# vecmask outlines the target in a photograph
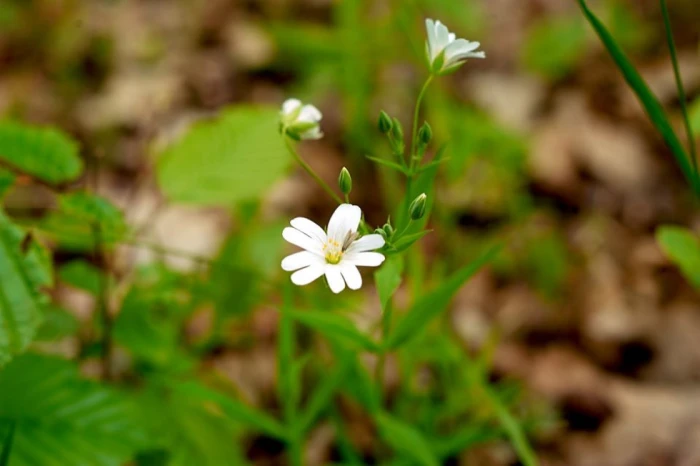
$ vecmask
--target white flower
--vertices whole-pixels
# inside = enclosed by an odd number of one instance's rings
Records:
[[[310,104],[303,105],[298,99],[289,99],[284,102],[280,113],[282,128],[287,134],[296,139],[320,139],[323,135],[320,129],[319,123],[322,118],[321,112],[314,106]]]
[[[385,260],[384,255],[372,251],[382,247],[386,242],[380,234],[371,234],[359,237],[357,230],[361,220],[361,209],[357,206],[349,204],[341,204],[332,215],[328,224],[327,232],[311,220],[300,217],[291,220],[291,227],[286,227],[283,231],[283,239],[305,250],[288,256],[283,259],[281,265],[285,271],[295,271],[290,277],[294,284],[302,286],[312,282],[324,274],[329,286],[334,293],[340,293],[347,286],[354,291],[362,286],[362,279],[357,267],[362,266],[377,267]]]
[[[463,64],[467,58],[485,58],[485,53],[482,51],[476,51],[481,44],[478,42],[472,42],[462,38],[457,39],[455,33],[450,33],[446,26],[439,21],[434,21],[431,19],[426,19],[427,38],[426,47],[426,52],[430,68],[433,73],[443,74],[454,70]]]

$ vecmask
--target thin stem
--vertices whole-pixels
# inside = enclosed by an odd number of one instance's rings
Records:
[[[431,74],[426,80],[422,87],[417,99],[414,111],[411,145],[411,158],[409,162],[409,170],[411,178],[413,175],[415,164],[417,162],[416,157],[418,145],[417,137],[419,113],[420,113],[420,107],[425,94],[435,75]]]
[[[679,99],[685,127],[687,134],[690,152],[690,156],[696,178],[698,177],[698,166],[695,143],[693,133],[691,127],[687,109],[686,96],[678,64],[676,49],[666,0],[660,0],[661,7],[665,28],[667,41],[673,67],[675,80],[679,95]]]
[[[286,146],[289,152],[306,172],[316,181],[318,185],[328,193],[338,204],[343,204],[343,201],[314,171],[311,166],[306,163],[299,155],[294,148],[289,138],[284,136]]]
[[[416,152],[418,145],[417,137],[419,113],[422,101],[427,90],[434,77],[431,73],[428,77],[422,87],[417,99],[414,111],[409,167],[406,185],[406,194],[405,194],[401,213],[402,217],[400,218],[407,218],[411,200],[411,193],[414,174],[415,176],[415,165],[417,161]]]

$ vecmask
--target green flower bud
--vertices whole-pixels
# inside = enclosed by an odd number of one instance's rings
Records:
[[[388,223],[387,223],[383,226],[383,230],[386,234],[386,236],[390,238],[393,235],[394,231],[393,227]]]
[[[424,216],[426,208],[426,203],[427,197],[425,193],[422,193],[414,199],[409,208],[409,212],[411,220],[419,220]]]
[[[389,133],[392,129],[393,124],[391,118],[386,112],[380,111],[378,123],[378,127],[380,131],[385,134]]]
[[[375,234],[378,234],[382,236],[385,240],[387,239],[387,235],[385,231],[381,228],[376,228],[374,231]]]
[[[422,125],[419,130],[418,135],[419,140],[422,145],[428,145],[432,138],[432,130],[430,126],[426,121]]]
[[[392,134],[393,138],[397,141],[403,141],[404,137],[402,126],[399,120],[395,118],[393,118],[392,123]]]
[[[343,167],[339,175],[338,180],[338,184],[340,189],[342,193],[346,195],[350,194],[352,187],[352,179],[350,174],[347,168]]]

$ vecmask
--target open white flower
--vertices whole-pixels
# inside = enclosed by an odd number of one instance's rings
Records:
[[[345,289],[346,283],[348,288],[356,290],[362,286],[362,279],[357,266],[378,267],[386,258],[380,253],[371,251],[382,247],[386,242],[380,234],[371,234],[360,237],[357,231],[362,216],[361,209],[357,206],[349,204],[341,204],[332,215],[328,224],[327,232],[311,220],[300,217],[290,220],[291,227],[286,227],[283,231],[283,239],[305,250],[288,256],[283,259],[281,265],[285,271],[295,271],[291,276],[292,283],[302,286],[308,284],[325,274],[329,286],[334,293],[338,293]]]
[[[480,47],[480,42],[472,42],[461,38],[457,39],[455,33],[450,33],[446,26],[439,21],[434,21],[431,19],[426,19],[427,38],[426,47],[426,52],[430,68],[433,73],[439,74],[443,74],[454,70],[460,66],[469,58],[485,58],[485,52],[476,50]]]
[[[320,129],[319,123],[322,118],[321,112],[314,106],[310,104],[303,105],[301,101],[297,99],[288,99],[283,103],[280,115],[282,128],[288,135],[296,139],[320,139],[323,135]]]

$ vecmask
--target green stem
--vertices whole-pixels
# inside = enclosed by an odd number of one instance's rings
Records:
[[[418,142],[417,140],[418,122],[421,104],[425,94],[434,77],[435,76],[431,74],[426,80],[422,87],[417,99],[414,111],[411,144],[411,158],[409,162],[409,172],[412,178],[417,159],[416,155],[417,155]]]
[[[687,109],[686,96],[678,64],[675,42],[673,37],[669,14],[666,0],[660,0],[661,7],[665,28],[667,41],[673,67],[675,80],[679,95],[679,100],[689,143],[690,155],[691,161],[696,177],[698,177],[698,169],[695,143],[693,133],[691,127]]]
[[[343,204],[343,200],[332,190],[328,184],[324,182],[308,164],[301,158],[292,145],[290,140],[288,137],[284,137],[286,146],[290,153],[304,170],[316,181],[319,186],[323,189],[339,204]]]
[[[414,110],[410,155],[407,179],[406,184],[406,193],[404,197],[401,215],[401,219],[405,219],[408,218],[408,211],[411,200],[411,193],[414,175],[415,175],[415,165],[417,161],[416,153],[418,146],[417,136],[418,126],[418,122],[421,104],[427,90],[434,77],[435,76],[431,74],[426,80],[421,89],[417,98]]]

